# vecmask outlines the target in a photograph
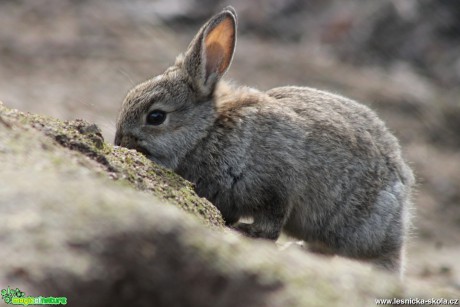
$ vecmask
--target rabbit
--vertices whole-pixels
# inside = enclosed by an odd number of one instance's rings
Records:
[[[175,63],[162,74],[137,86],[127,94],[118,117],[114,144],[137,150],[154,162],[172,170],[193,183],[197,194],[213,203],[221,212],[226,224],[251,237],[276,241],[282,231],[291,236],[310,243],[324,252],[369,262],[380,268],[401,273],[409,223],[411,202],[411,189],[414,183],[414,175],[402,157],[399,143],[373,111],[367,107],[352,100],[313,88],[290,86],[274,88],[264,92],[252,88],[233,85],[221,79],[232,62],[236,41],[237,17],[233,7],[226,7],[202,26],[184,54],[178,56]],[[239,222],[241,218],[253,218],[253,224]]]

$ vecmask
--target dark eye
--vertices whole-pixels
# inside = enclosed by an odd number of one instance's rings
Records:
[[[159,125],[163,123],[165,121],[166,117],[166,112],[159,110],[152,110],[147,116],[146,120],[147,124],[152,125]]]

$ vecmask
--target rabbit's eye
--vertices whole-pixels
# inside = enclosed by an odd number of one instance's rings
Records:
[[[147,116],[146,120],[147,124],[152,125],[159,125],[163,123],[165,121],[166,117],[166,112],[159,110],[152,110]]]

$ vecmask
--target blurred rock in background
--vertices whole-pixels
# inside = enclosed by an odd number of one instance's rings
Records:
[[[452,86],[460,84],[460,2],[445,0],[409,0],[405,1],[389,0],[375,2],[354,0],[329,0],[325,1],[317,0],[267,0],[243,1],[178,0],[174,1],[162,0],[155,2],[155,14],[167,24],[182,29],[191,26],[198,26],[209,16],[229,3],[239,8],[239,27],[242,32],[278,41],[295,42],[303,41],[324,45],[341,59],[357,65],[377,65],[384,67],[402,61],[410,63],[415,69],[444,86]]]

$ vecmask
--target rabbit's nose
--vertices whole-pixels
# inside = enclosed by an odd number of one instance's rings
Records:
[[[117,133],[115,137],[115,145],[125,147],[131,149],[136,149],[138,146],[138,138],[135,137],[130,135],[122,135],[121,133]]]

